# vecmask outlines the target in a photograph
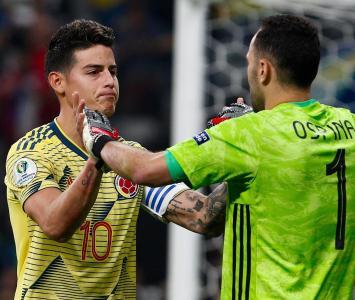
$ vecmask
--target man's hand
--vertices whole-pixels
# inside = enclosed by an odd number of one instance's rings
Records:
[[[102,158],[101,157],[100,153],[103,147],[108,141],[112,141],[117,140],[119,136],[117,129],[113,129],[107,117],[101,113],[97,111],[93,111],[85,107],[83,111],[84,115],[83,126],[83,141],[86,148],[91,155],[98,159]]]
[[[85,107],[85,100],[79,100],[79,95],[76,91],[73,95],[73,106],[74,112],[76,119],[76,127],[79,134],[83,138],[83,143],[88,152],[98,161],[97,167],[100,168],[103,164],[100,153],[103,147],[107,142],[117,140],[119,137],[117,129],[112,128],[110,123],[107,117],[103,114],[97,111],[90,110],[89,108]]]
[[[209,120],[207,124],[207,128],[213,127],[214,126],[224,121],[232,118],[239,117],[243,115],[248,113],[253,112],[253,108],[245,104],[243,98],[238,98],[236,102],[233,103],[228,106],[223,107],[222,111],[215,117]]]
[[[73,107],[73,111],[76,121],[76,129],[80,137],[82,138],[83,134],[83,124],[84,118],[85,116],[83,112],[85,105],[85,101],[84,99],[80,99],[79,94],[78,92],[74,92],[72,95]]]

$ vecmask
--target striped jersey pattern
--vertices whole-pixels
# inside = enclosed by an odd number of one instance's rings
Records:
[[[15,299],[136,299],[136,223],[141,201],[144,200],[144,188],[133,183],[111,172],[103,175],[98,197],[85,221],[76,231],[70,240],[64,243],[59,243],[46,237],[39,226],[26,215],[22,206],[31,195],[45,188],[56,188],[62,191],[67,189],[82,169],[87,159],[87,154],[83,152],[71,141],[54,121],[31,131],[13,145],[8,154],[6,165],[6,179],[8,204],[15,241],[18,260],[18,283]],[[123,141],[125,143],[139,147],[136,143]]]
[[[251,232],[250,209],[250,205],[236,204],[233,205],[233,230],[232,245],[233,249],[232,272],[232,281],[231,300],[242,299],[249,299],[251,274]]]

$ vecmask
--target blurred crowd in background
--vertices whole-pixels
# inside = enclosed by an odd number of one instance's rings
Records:
[[[0,5],[0,164],[0,281],[0,300],[13,299],[13,294],[16,284],[16,259],[15,250],[6,201],[6,190],[3,180],[5,173],[5,161],[7,152],[11,144],[29,130],[42,124],[52,121],[59,111],[58,101],[47,83],[44,73],[44,61],[46,50],[50,37],[59,26],[76,18],[93,19],[113,28],[116,34],[116,57],[118,65],[118,77],[120,85],[120,98],[115,116],[112,121],[119,129],[120,134],[130,140],[136,140],[149,149],[160,149],[169,145],[169,115],[171,83],[172,39],[172,19],[173,1],[115,0],[53,0],[49,1],[33,0],[1,0]],[[149,286],[163,284],[165,276],[166,226],[141,213],[140,224],[144,222],[144,233],[142,226],[138,226],[138,284],[148,287],[137,290],[146,292],[145,300],[150,293],[150,299],[160,299],[160,289],[151,289]],[[149,261],[141,257],[152,257]],[[154,258],[158,258],[160,262],[156,264]]]
[[[166,148],[169,144],[171,94],[172,80],[173,0],[0,0],[0,202],[0,300],[12,299],[16,284],[16,257],[6,200],[6,189],[4,183],[6,155],[10,145],[30,129],[52,121],[59,111],[58,101],[47,83],[44,73],[44,58],[50,37],[58,27],[77,18],[93,19],[114,29],[116,36],[115,54],[118,66],[118,78],[120,85],[120,97],[115,115],[112,119],[113,124],[124,138],[136,141],[152,151]],[[312,19],[319,28],[322,47],[322,59],[318,76],[313,87],[313,95],[323,103],[355,109],[355,32],[354,19],[350,13],[355,13],[355,9],[344,11],[328,10],[334,15],[330,20],[323,9],[291,7],[293,2],[279,10],[247,4],[252,0],[228,0],[229,6],[223,5],[221,1],[215,1],[210,10],[206,32],[206,58],[205,103],[206,116],[211,116],[218,112],[224,104],[230,103],[235,96],[244,96],[248,99],[248,85],[246,79],[246,64],[245,55],[251,38],[260,24],[260,19],[266,15],[278,13],[292,13],[303,14]],[[142,212],[139,218],[137,230],[137,295],[139,300],[163,299],[166,280],[166,226]],[[201,265],[202,299],[218,299],[219,291],[221,239],[204,240]],[[343,17],[338,18],[336,12]]]

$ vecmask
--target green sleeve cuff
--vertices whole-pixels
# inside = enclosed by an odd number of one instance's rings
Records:
[[[171,152],[167,151],[165,151],[164,156],[165,154],[165,159],[170,175],[174,182],[180,182],[188,180],[183,170]]]

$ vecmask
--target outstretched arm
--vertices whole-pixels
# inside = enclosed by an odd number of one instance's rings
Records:
[[[164,152],[153,153],[153,152],[137,149],[116,141],[109,135],[102,132],[101,127],[110,123],[105,116],[99,112],[94,112],[86,109],[84,112],[85,100],[79,100],[79,95],[76,91],[73,95],[74,111],[77,122],[77,129],[88,151],[95,157],[106,164],[110,169],[124,177],[138,184],[150,186],[161,186],[174,182],[169,171]],[[238,99],[241,100],[229,107],[225,107],[219,115],[218,122],[234,117],[237,117],[252,111],[250,107],[242,103],[242,99]],[[211,127],[218,123],[214,118],[210,125]]]
[[[138,184],[152,186],[160,186],[174,182],[173,181],[168,170],[164,155],[164,152],[155,153],[145,150],[135,148],[116,141],[113,141],[106,144],[101,151],[101,157],[112,170],[121,176],[125,177]]]
[[[208,196],[206,196],[196,191],[190,190],[185,191],[174,198],[169,204],[164,217],[167,220],[192,231],[210,236],[219,236],[224,230],[227,185],[226,183],[222,183],[215,188]]]

